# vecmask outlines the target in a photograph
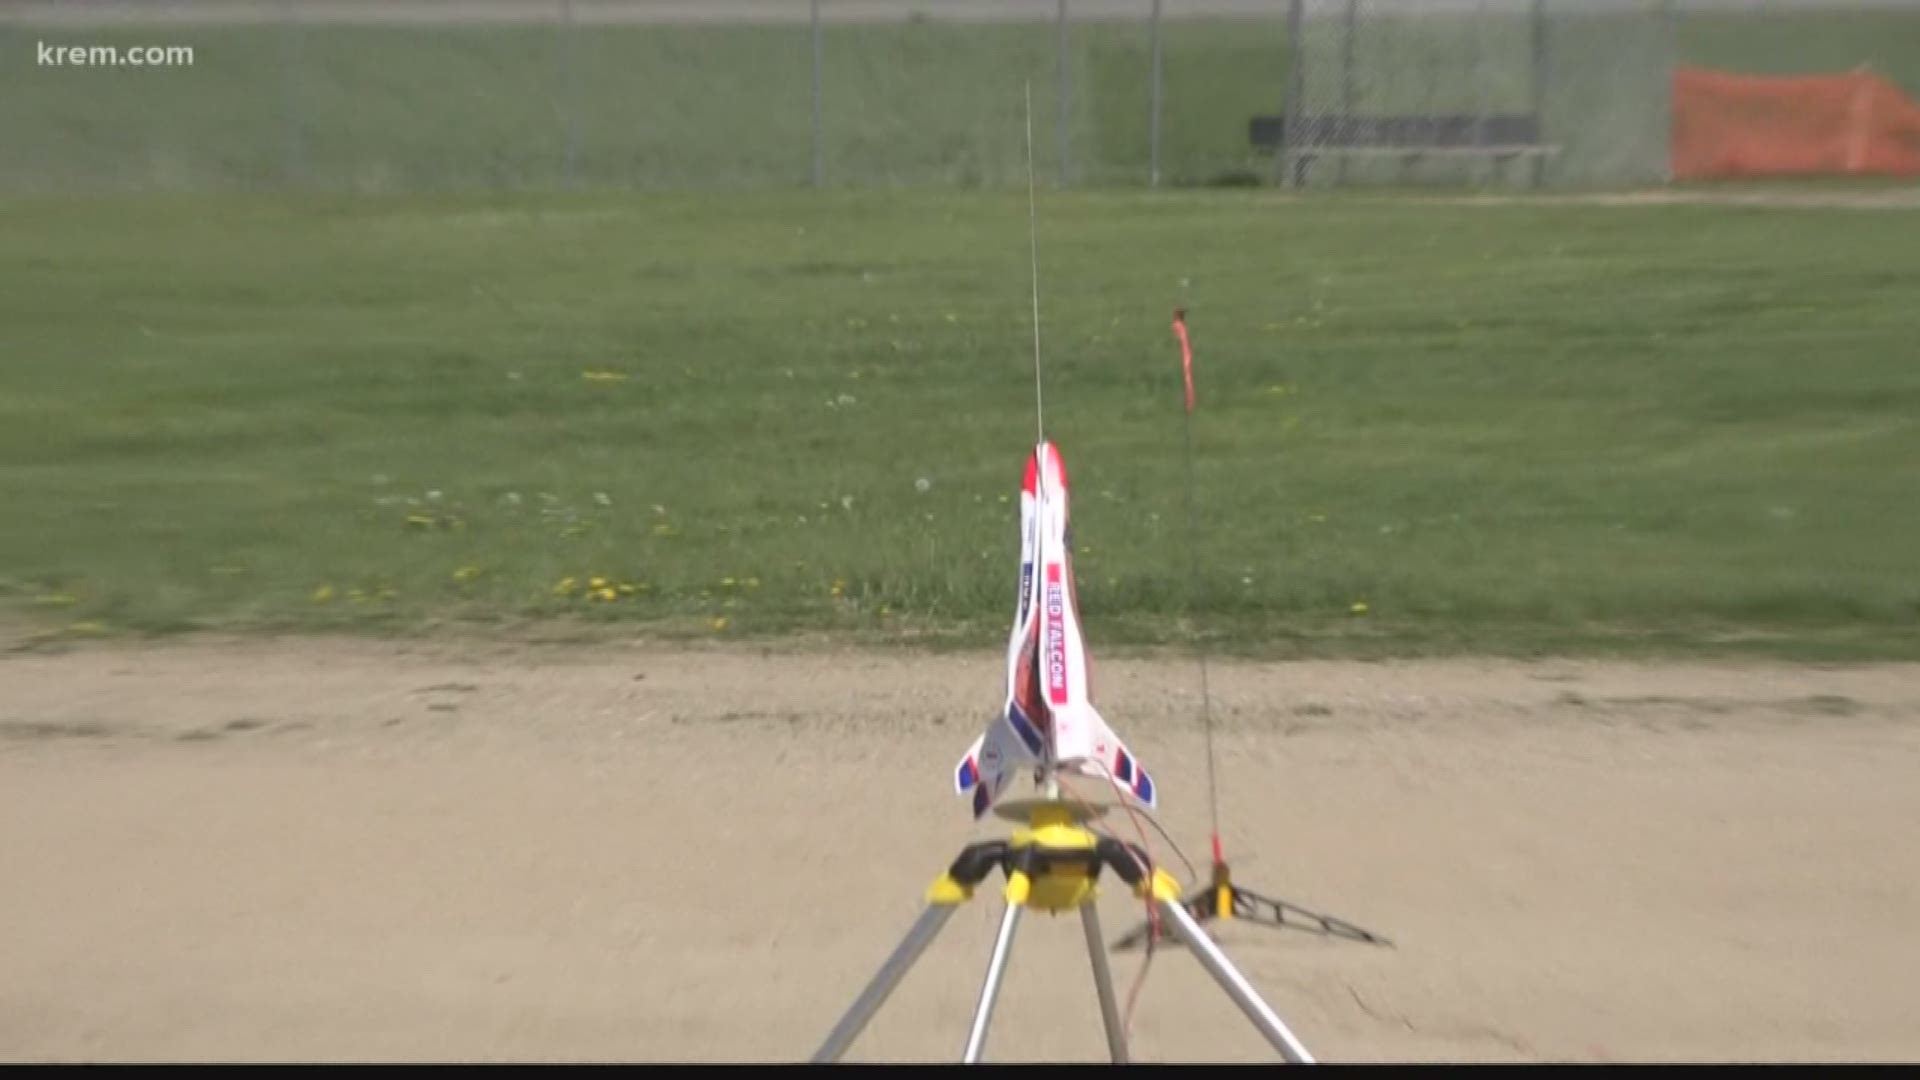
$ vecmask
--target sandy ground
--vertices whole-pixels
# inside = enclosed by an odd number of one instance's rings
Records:
[[[102,648],[0,659],[0,1054],[13,1059],[798,1060],[807,1057],[916,915],[924,887],[967,840],[1005,832],[1005,822],[974,823],[947,787],[949,768],[999,694],[996,660],[586,648],[285,642]],[[1227,951],[1322,1060],[1882,1060],[1920,1057],[1920,667],[1464,663],[1215,665],[1224,833],[1244,884],[1387,935],[1389,948],[1234,923],[1218,929]],[[1079,926],[1036,914],[1022,924],[987,1054],[991,1060],[1100,1059],[1104,1049]],[[1095,672],[1105,711],[1159,774],[1167,826],[1193,856],[1205,851],[1207,789],[1192,664],[1106,661]],[[954,918],[848,1058],[957,1059],[1001,907],[988,889]],[[1132,1017],[1140,1059],[1235,1060],[1273,1057],[1189,955],[1171,946],[1155,952]],[[1099,908],[1110,939],[1139,921],[1138,902],[1111,889]],[[1123,995],[1143,970],[1138,951],[1113,958]]]

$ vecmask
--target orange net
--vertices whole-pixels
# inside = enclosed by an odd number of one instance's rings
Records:
[[[1920,110],[1896,84],[1864,68],[1843,74],[1803,76],[1755,76],[1682,66],[1673,76],[1672,166],[1676,179],[1849,174],[1920,175]]]

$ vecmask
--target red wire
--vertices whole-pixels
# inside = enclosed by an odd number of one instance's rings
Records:
[[[1160,920],[1153,891],[1154,881],[1149,876],[1145,900],[1149,930],[1147,946],[1142,965],[1129,992],[1123,1022],[1125,1032],[1130,1038],[1134,1009],[1152,961],[1155,947],[1160,936]],[[1153,856],[1152,847],[1141,824],[1139,809],[1127,801],[1117,779],[1109,772],[1108,777],[1121,804],[1132,819],[1141,842],[1141,849],[1147,852],[1150,861],[1157,863]],[[1091,804],[1076,791],[1063,775],[1058,774],[1064,788],[1083,807],[1091,809]],[[1140,866],[1141,873],[1148,875],[1153,873],[1153,866]]]

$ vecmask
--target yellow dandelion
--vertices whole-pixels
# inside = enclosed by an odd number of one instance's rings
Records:
[[[590,579],[589,584],[590,589],[595,590],[599,590],[603,588],[607,585],[607,580],[603,577],[596,576]]]
[[[612,601],[616,599],[618,594],[614,588],[608,587],[601,587],[592,594],[602,601]]]
[[[616,587],[618,592],[623,595],[632,595],[636,590],[635,586],[629,582],[621,582]]]
[[[335,588],[329,584],[323,584],[313,590],[310,596],[311,602],[324,604],[329,602],[335,597]]]
[[[1351,605],[1350,612],[1356,616],[1368,614],[1369,606],[1365,601],[1357,601]]]
[[[844,595],[846,587],[846,582],[841,579],[837,579],[831,584],[830,593],[833,597],[838,598]]]
[[[710,626],[713,631],[717,632],[724,631],[729,624],[728,618],[722,616],[710,619]]]
[[[575,578],[569,576],[562,579],[555,585],[552,591],[555,595],[564,596],[571,595],[576,587],[577,583]]]

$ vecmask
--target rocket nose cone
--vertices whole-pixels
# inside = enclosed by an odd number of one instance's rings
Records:
[[[1047,443],[1042,446],[1044,457],[1041,465],[1046,484],[1051,491],[1063,492],[1067,490],[1067,474],[1062,456],[1055,445]]]

